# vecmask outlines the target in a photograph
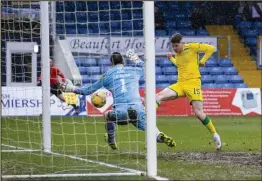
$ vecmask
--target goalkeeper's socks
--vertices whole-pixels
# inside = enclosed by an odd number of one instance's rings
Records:
[[[108,135],[108,141],[110,141],[110,142],[115,140],[115,123],[111,122],[107,122],[105,128],[106,126],[106,130]]]
[[[211,120],[207,115],[206,117],[203,121],[202,119],[202,122],[205,126],[210,132],[210,133],[215,134],[216,132],[216,130]]]
[[[156,101],[156,107],[157,109],[160,105],[160,102]]]

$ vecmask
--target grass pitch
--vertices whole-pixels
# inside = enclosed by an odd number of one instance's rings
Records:
[[[124,172],[122,168],[129,168],[144,171],[146,170],[145,153],[146,153],[144,133],[135,129],[132,125],[126,126],[119,126],[117,130],[117,139],[119,146],[119,151],[113,151],[109,149],[104,140],[104,123],[102,118],[84,117],[74,117],[52,118],[52,153],[46,153],[42,151],[42,130],[41,117],[24,117],[10,118],[11,117],[2,119],[2,175],[9,175],[53,174],[91,173]],[[176,148],[172,149],[163,144],[158,144],[158,175],[169,179],[182,180],[180,179],[195,180],[255,180],[261,180],[261,117],[212,117],[212,121],[221,137],[223,144],[222,151],[217,152],[213,143],[211,135],[205,127],[194,117],[159,117],[157,122],[159,129],[175,139],[177,144]],[[80,179],[87,180],[87,179],[142,180],[149,179],[145,176],[113,176],[111,177],[64,177],[63,180],[67,179],[74,180]],[[38,180],[47,180],[42,178]]]

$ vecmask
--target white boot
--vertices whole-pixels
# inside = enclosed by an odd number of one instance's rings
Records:
[[[219,150],[220,150],[222,146],[221,142],[220,137],[216,132],[214,135],[213,133],[213,140],[216,146],[216,149]]]

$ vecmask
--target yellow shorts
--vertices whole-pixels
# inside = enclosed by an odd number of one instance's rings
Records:
[[[201,101],[202,103],[203,99],[201,87],[201,80],[199,79],[191,79],[186,81],[180,82],[178,82],[169,86],[170,89],[177,93],[178,97],[184,97],[186,96],[190,102],[191,105],[192,101]]]
[[[78,98],[76,94],[74,93],[63,93],[65,100],[67,104],[77,104],[78,100]]]

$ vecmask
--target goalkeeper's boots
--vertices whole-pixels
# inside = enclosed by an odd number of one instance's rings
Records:
[[[168,146],[172,148],[177,146],[176,145],[176,144],[174,140],[173,139],[162,132],[160,132],[158,136],[159,136],[159,138]]]
[[[216,146],[216,150],[221,150],[222,144],[221,143],[220,136],[216,133],[214,134],[213,135],[213,140]]]
[[[113,140],[109,139],[107,132],[104,137],[106,142],[107,142],[107,144],[112,148],[110,149],[117,150],[118,149],[115,139],[111,139]]]

